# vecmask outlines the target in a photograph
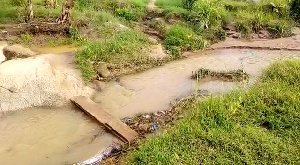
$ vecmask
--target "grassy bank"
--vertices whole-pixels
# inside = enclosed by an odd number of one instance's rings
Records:
[[[140,32],[128,29],[115,34],[111,39],[95,42],[88,42],[85,47],[76,54],[75,60],[79,67],[82,71],[84,79],[89,80],[93,79],[97,74],[95,69],[104,63],[109,64],[108,68],[113,72],[115,70],[121,72],[122,69],[132,70],[136,70],[150,67],[154,65],[156,61],[146,55],[151,44],[149,40],[146,35]]]
[[[300,144],[299,146],[300,133],[299,129],[300,123],[299,114],[300,116],[300,60],[278,62],[274,64],[264,72],[260,82],[247,92],[237,91],[227,95],[214,98],[209,98],[204,101],[198,101],[191,103],[187,109],[183,109],[184,113],[184,117],[177,122],[173,127],[141,142],[139,148],[126,155],[126,162],[129,164],[228,164],[297,164],[300,160]]]
[[[291,27],[295,26],[300,14],[299,4],[297,0],[265,0],[255,3],[251,1],[239,0],[156,0],[157,7],[155,11],[147,12],[147,5],[150,0],[76,0],[74,8],[71,10],[70,27],[62,32],[56,32],[52,34],[51,30],[42,34],[32,34],[27,31],[17,37],[13,36],[8,39],[13,39],[12,43],[20,43],[28,46],[39,44],[50,46],[69,45],[74,45],[84,48],[76,53],[76,61],[77,65],[82,71],[85,80],[93,80],[97,75],[97,68],[100,63],[108,63],[110,71],[133,70],[142,70],[155,65],[159,65],[161,61],[148,58],[147,53],[153,43],[149,41],[142,31],[148,31],[144,25],[154,28],[162,40],[162,44],[173,59],[180,58],[184,51],[191,51],[204,49],[213,43],[226,39],[228,29],[242,34],[242,37],[250,37],[253,33],[266,35],[266,31],[270,34],[269,38],[285,37],[291,35]],[[8,30],[15,29],[10,26],[2,26],[2,24],[16,24],[25,22],[26,4],[26,0],[1,0],[0,5],[2,8],[0,11],[0,29]],[[34,15],[33,22],[55,22],[60,15],[64,0],[58,0],[58,5],[56,8],[46,7],[44,0],[33,0]]]
[[[164,18],[169,25],[170,28],[165,29],[167,35],[165,45],[168,50],[178,56],[178,50],[186,50],[186,45],[191,46],[194,40],[190,41],[187,37],[182,44],[178,43],[178,38],[168,35],[170,33],[175,29],[179,29],[181,34],[188,36],[193,36],[197,35],[208,43],[217,42],[224,39],[227,35],[225,30],[231,30],[241,33],[242,37],[251,38],[253,33],[266,33],[265,31],[269,32],[270,36],[266,36],[273,38],[291,36],[291,27],[295,26],[297,20],[293,15],[297,10],[300,15],[299,10],[295,8],[296,4],[296,0],[292,3],[288,0],[263,0],[258,2],[239,0],[209,0],[211,1],[203,0],[157,0],[156,5],[164,9],[162,13],[161,10],[157,10],[157,15]],[[201,49],[209,44],[202,44],[196,48]],[[165,26],[159,26],[158,30],[163,31],[160,28]],[[186,44],[187,42],[191,44]]]

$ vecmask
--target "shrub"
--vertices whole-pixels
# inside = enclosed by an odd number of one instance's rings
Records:
[[[288,16],[288,12],[289,8],[288,3],[289,0],[263,0],[265,1],[261,1],[260,4],[261,6],[263,11],[265,12],[272,13],[280,17],[282,17],[287,18]]]
[[[133,12],[133,10],[126,8],[120,8],[116,10],[116,14],[121,17],[125,18],[127,20],[136,20],[137,18],[136,14]]]
[[[246,12],[239,12],[237,13],[236,24],[237,30],[241,32],[246,35],[250,34],[252,31],[252,23],[254,19],[254,15],[252,13]]]
[[[300,0],[292,0],[290,4],[290,14],[292,18],[296,21],[300,22]]]
[[[204,48],[207,44],[207,42],[199,36],[195,34],[195,32],[191,29],[181,25],[177,24],[175,24],[167,31],[166,38],[164,42],[165,47],[172,53],[175,53],[175,55],[177,58],[179,50],[183,50],[185,51],[192,50],[196,50]]]
[[[286,37],[291,35],[291,25],[288,21],[282,20],[273,20],[268,23],[267,31],[268,30],[273,36],[274,37]]]
[[[224,15],[225,11],[224,7],[220,0],[200,0],[196,1],[193,9],[190,15],[189,20],[189,21],[193,23],[197,23],[202,22],[207,27],[213,26],[217,24],[222,21],[222,16]]]
[[[190,10],[192,10],[194,6],[194,5],[197,0],[182,0],[183,6],[183,8]]]
[[[225,30],[220,27],[212,27],[214,28],[205,29],[202,33],[203,38],[212,42],[216,42],[218,41],[225,40],[226,36],[227,35]]]

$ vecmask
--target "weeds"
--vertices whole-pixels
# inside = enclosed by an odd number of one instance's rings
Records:
[[[21,34],[20,38],[20,42],[26,44],[26,45],[30,45],[33,39],[33,36],[31,34],[27,33],[23,34]]]
[[[164,44],[169,51],[173,54],[174,58],[176,58],[180,57],[181,53],[179,52],[183,51],[194,50],[198,50],[203,48],[207,45],[207,41],[205,40],[201,37],[195,34],[192,29],[189,28],[178,24],[175,24],[167,31],[166,38],[164,42]]]
[[[178,162],[185,164],[291,164],[297,164],[300,158],[298,153],[300,145],[297,141],[300,137],[299,128],[300,122],[299,117],[299,99],[300,97],[299,78],[300,60],[295,60],[276,63],[264,72],[261,82],[247,92],[237,91],[227,95],[200,101],[192,102],[187,108],[183,108],[184,117],[177,122],[170,128],[156,136],[148,138],[141,142],[139,148],[129,153],[126,160],[130,164],[178,164]]]
[[[245,70],[240,69],[236,70],[223,72],[219,71],[212,71],[208,69],[202,68],[196,71],[196,72],[192,74],[192,78],[195,79],[199,80],[202,79],[209,77],[217,78],[222,80],[225,81],[243,81],[248,79],[249,77],[249,75],[248,74],[243,71]]]

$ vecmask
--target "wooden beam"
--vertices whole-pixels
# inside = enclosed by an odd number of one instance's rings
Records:
[[[133,130],[119,119],[113,116],[104,110],[99,105],[88,98],[83,96],[77,96],[70,100],[82,110],[99,121],[102,124],[113,133],[119,137],[119,138],[125,142],[129,142],[129,143],[133,140],[138,136],[138,133]]]

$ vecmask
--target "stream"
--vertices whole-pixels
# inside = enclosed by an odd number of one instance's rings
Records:
[[[178,100],[190,95],[197,90],[203,91],[207,94],[223,94],[239,87],[245,88],[254,83],[264,68],[265,68],[274,61],[286,58],[300,57],[300,53],[296,51],[275,51],[261,50],[239,49],[222,49],[218,50],[206,51],[188,54],[188,58],[172,62],[163,66],[151,69],[141,73],[121,77],[119,82],[108,82],[103,90],[94,95],[93,100],[101,105],[101,106],[112,114],[120,118],[130,117],[140,113],[146,113],[167,110],[170,108],[170,103],[174,103]],[[225,71],[242,69],[251,76],[249,82],[225,82],[218,80],[205,81],[198,84],[193,80],[191,78],[192,72],[195,71],[201,67],[218,71]]]

